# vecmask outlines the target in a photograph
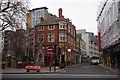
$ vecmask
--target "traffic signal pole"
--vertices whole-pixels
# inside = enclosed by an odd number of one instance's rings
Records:
[[[56,53],[56,44],[54,44],[53,52],[54,54],[54,71],[56,71],[57,60]]]

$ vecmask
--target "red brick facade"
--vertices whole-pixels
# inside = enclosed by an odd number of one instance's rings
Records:
[[[37,25],[36,25],[35,29],[36,27],[35,32],[35,45],[36,47],[34,48],[37,48],[39,45],[39,41],[37,40],[41,37],[38,36],[42,35],[42,46],[44,50],[45,60],[45,64],[48,65],[49,63],[48,57],[47,57],[49,53],[49,49],[53,49],[55,44],[56,46],[56,55],[58,63],[59,63],[63,60],[66,62],[64,63],[68,63],[75,64],[76,60],[75,56],[76,50],[76,28],[69,19],[64,18],[62,14],[62,10],[60,7],[59,12],[59,17],[54,17],[56,16],[51,17]],[[58,52],[59,54],[58,49],[59,47],[61,51],[60,55],[59,56]],[[72,51],[68,52],[68,49]],[[35,51],[38,50],[36,49],[35,49]],[[54,54],[53,51],[52,54]]]

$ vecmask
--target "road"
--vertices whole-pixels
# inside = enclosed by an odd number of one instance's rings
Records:
[[[25,79],[34,80],[120,80],[120,79],[118,79],[119,76],[117,74],[110,71],[104,68],[99,65],[98,66],[96,65],[91,65],[88,63],[84,63],[79,65],[66,68],[65,72],[64,73],[60,73],[44,74],[3,74],[3,79],[1,80],[27,80]]]
[[[116,73],[111,72],[111,71],[106,69],[101,66],[99,65],[101,64],[97,65],[92,65],[89,63],[84,63],[80,64],[80,65],[67,68],[65,73],[72,74],[92,74],[105,75],[113,75]]]

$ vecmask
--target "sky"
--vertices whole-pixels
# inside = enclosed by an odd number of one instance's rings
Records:
[[[69,18],[76,27],[77,30],[82,29],[86,29],[87,32],[93,32],[96,36],[97,34],[97,20],[96,22],[97,17],[97,13],[98,7],[100,4],[101,0],[29,0],[31,5],[31,9],[36,8],[43,7],[47,7],[49,12],[50,13],[54,14],[58,16],[58,9],[61,8],[62,8],[64,17],[67,18]]]

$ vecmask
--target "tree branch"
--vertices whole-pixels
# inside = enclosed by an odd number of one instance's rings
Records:
[[[8,2],[7,7],[2,10],[2,12],[4,12],[8,9],[9,9],[10,2]]]

